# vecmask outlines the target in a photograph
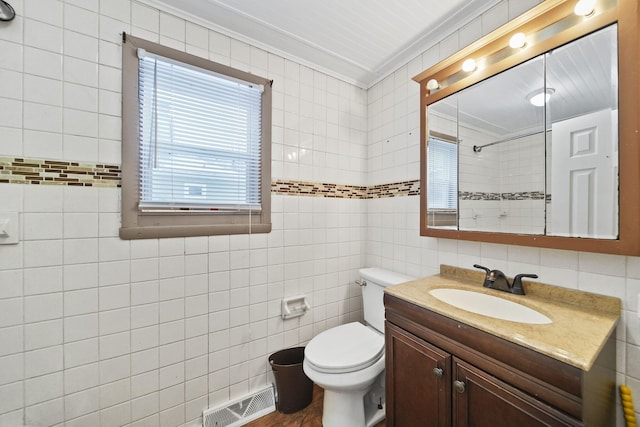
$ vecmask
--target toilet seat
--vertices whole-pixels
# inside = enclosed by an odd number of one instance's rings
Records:
[[[364,369],[372,365],[384,355],[384,337],[380,334],[358,322],[353,322],[329,329],[319,334],[308,343],[305,349],[305,360],[315,371],[327,373],[347,373]]]

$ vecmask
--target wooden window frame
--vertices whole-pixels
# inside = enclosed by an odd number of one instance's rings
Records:
[[[240,70],[123,33],[122,56],[122,200],[121,216],[122,222],[119,234],[122,239],[135,239],[257,233],[269,233],[271,229],[271,122],[272,99],[271,81]],[[265,86],[262,96],[261,187],[261,212],[224,213],[220,212],[140,212],[138,207],[140,171],[138,157],[138,120],[139,116],[138,75],[139,63],[137,53],[139,48],[158,55],[228,76]]]

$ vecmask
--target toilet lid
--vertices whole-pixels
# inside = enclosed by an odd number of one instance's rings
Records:
[[[305,358],[317,371],[331,373],[342,373],[351,372],[366,368],[376,362],[382,355],[384,351],[384,337],[378,333],[358,322],[354,322],[335,327],[320,333],[309,342],[305,349]]]

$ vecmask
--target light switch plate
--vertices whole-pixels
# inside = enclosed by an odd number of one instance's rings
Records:
[[[13,244],[17,244],[19,241],[19,217],[18,212],[6,212],[0,211],[0,245]]]

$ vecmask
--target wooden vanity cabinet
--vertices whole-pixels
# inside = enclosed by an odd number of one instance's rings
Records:
[[[385,334],[386,340],[386,423],[387,427],[396,426],[413,426],[417,425],[444,426],[451,426],[451,365],[452,359],[450,354],[387,322]]]
[[[563,426],[577,426],[582,425],[579,421],[570,418],[547,405],[499,380],[485,372],[474,367],[462,361],[455,361],[454,366],[454,392],[452,396],[453,402],[453,426],[460,426]]]
[[[389,295],[385,295],[386,319],[386,427],[439,426],[523,427],[534,426],[615,426],[615,342],[610,338],[593,368],[587,372],[544,355]]]

